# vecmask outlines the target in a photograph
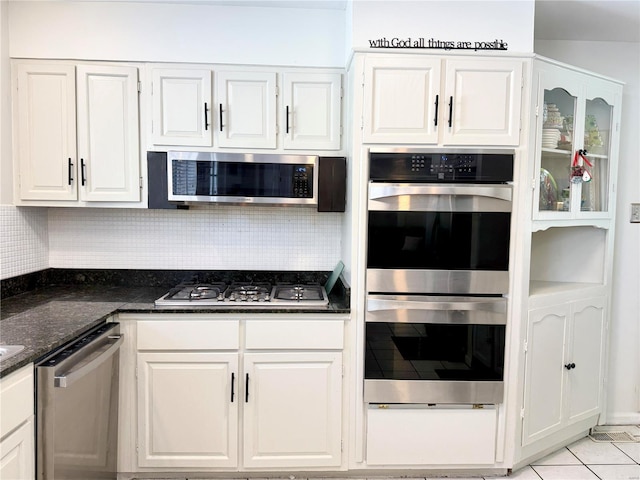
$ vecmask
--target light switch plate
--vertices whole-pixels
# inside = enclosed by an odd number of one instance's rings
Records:
[[[633,223],[640,223],[640,203],[632,203],[631,206],[631,215],[630,222]]]

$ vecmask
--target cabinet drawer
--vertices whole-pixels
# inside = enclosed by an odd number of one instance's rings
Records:
[[[277,320],[267,320],[263,321],[248,321],[246,325],[246,349],[343,349],[343,322],[332,320],[303,320],[299,321]]]
[[[467,408],[380,408],[376,405],[371,405],[368,411],[367,432],[367,465],[466,465],[489,464],[494,463],[496,436],[496,410],[492,408],[477,409]]]
[[[229,349],[235,350],[239,348],[239,321],[191,321],[187,320],[171,321],[160,321],[139,321],[137,328],[137,350],[196,350]]]
[[[0,402],[2,406],[0,410],[0,437],[4,436],[26,420],[34,413],[34,381],[33,364],[30,364],[3,378],[0,383]]]

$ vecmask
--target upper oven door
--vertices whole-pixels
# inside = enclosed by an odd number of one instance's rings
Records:
[[[367,292],[406,293],[478,294],[503,294],[508,292],[508,275],[510,232],[511,226],[512,187],[508,185],[457,185],[373,183],[369,183],[368,221],[367,278]]]

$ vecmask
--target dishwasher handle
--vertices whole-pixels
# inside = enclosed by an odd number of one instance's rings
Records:
[[[124,340],[124,334],[117,334],[107,336],[108,341],[103,344],[100,348],[95,351],[95,355],[88,361],[84,361],[80,360],[77,364],[73,365],[64,375],[54,376],[54,386],[58,388],[65,388],[70,386],[79,379],[95,369],[111,357],[117,352]]]

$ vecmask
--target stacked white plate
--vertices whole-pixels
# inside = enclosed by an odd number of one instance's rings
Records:
[[[560,131],[557,129],[548,129],[544,128],[542,132],[542,148],[557,148],[561,135]]]

